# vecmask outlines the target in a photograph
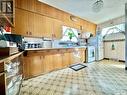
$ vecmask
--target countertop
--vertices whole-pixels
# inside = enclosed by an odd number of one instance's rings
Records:
[[[46,48],[29,48],[24,50],[27,51],[33,51],[44,50],[48,50],[61,49],[71,49],[82,48],[86,48],[88,46],[73,46],[75,47],[69,46],[71,47],[58,47]]]
[[[19,52],[19,53],[9,56],[1,58],[0,59],[0,63],[4,62],[8,62],[8,61],[13,59],[21,55],[23,52]]]

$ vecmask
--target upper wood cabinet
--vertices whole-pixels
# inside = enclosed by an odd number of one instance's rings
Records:
[[[15,32],[13,33],[19,34],[25,36],[40,37],[42,37],[48,35],[49,31],[46,35],[45,32],[47,32],[46,29],[47,28],[46,25],[47,24],[46,21],[45,17],[38,14],[33,13],[31,12],[16,8],[15,23]]]
[[[46,21],[44,16],[37,14],[35,14],[34,21],[34,33],[35,31],[34,35],[35,33],[34,37],[35,35],[39,37],[44,37],[45,36],[46,26],[45,28],[46,22],[45,24]]]
[[[15,32],[13,33],[19,34],[25,36],[38,36],[34,31],[34,23],[35,25],[34,20],[34,15],[35,17],[34,13],[33,13],[19,9],[16,8],[15,23]]]
[[[91,32],[95,37],[96,31],[96,24],[94,24],[84,20],[83,19],[80,23],[81,29],[82,27],[81,31],[84,32]]]
[[[27,10],[31,11],[35,11],[35,2],[38,0],[15,0],[15,7]]]
[[[26,11],[22,10],[16,8],[15,15],[15,32],[16,34],[20,34],[24,36],[27,35],[28,35],[29,28],[28,25],[28,13]]]
[[[61,38],[62,31],[61,26],[64,25],[81,30],[83,32],[91,32],[94,36],[96,33],[96,25],[92,23],[85,20],[81,19],[77,17],[78,20],[76,22],[71,20],[70,18],[71,14],[67,13],[56,8],[50,6],[44,3],[40,2],[37,0],[15,0],[16,7],[16,11],[15,16],[16,14],[15,20],[16,24],[15,29],[16,27],[16,33],[25,35],[29,36],[42,37],[54,37],[58,39]],[[21,20],[22,18],[22,22]]]
[[[62,36],[62,25],[63,25],[62,21],[55,19],[53,19],[53,33],[55,38],[60,39]]]
[[[51,39],[53,32],[53,19],[48,17],[44,17],[45,21],[45,26],[44,24],[45,30],[44,37],[50,37]]]

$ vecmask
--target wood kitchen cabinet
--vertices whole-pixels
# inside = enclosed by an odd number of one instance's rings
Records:
[[[86,28],[88,32],[91,32],[95,37],[96,31],[96,25],[92,23],[87,22],[87,28]]]
[[[46,21],[44,16],[37,14],[33,15],[35,16],[34,21],[34,36],[41,37],[45,37],[45,31],[46,33],[45,29],[46,30],[45,26],[46,22],[45,24]]]
[[[25,79],[30,78],[34,76],[40,75],[46,73],[56,70],[64,68],[69,66],[70,65],[77,63],[80,63],[85,61],[85,49],[81,48],[82,49],[75,48],[77,49],[53,49],[49,50],[35,51],[27,51],[27,56],[24,56],[24,69],[23,74],[24,72]]]
[[[82,26],[81,32],[91,32],[95,37],[96,31],[96,25],[87,21],[81,21],[80,24],[81,28]]]
[[[85,60],[85,49],[81,49],[80,52],[80,56],[81,60],[80,58],[81,62],[83,62],[84,64]]]
[[[49,72],[53,70],[54,70],[53,59],[52,55],[45,55],[43,56],[44,58],[44,62],[43,60],[44,68],[44,72]]]
[[[70,54],[70,63],[73,64],[77,63],[81,63],[85,61],[85,49],[75,49],[73,53],[72,51]]]
[[[15,7],[18,8],[19,8],[31,11],[35,11],[35,4],[36,0],[15,0]]]
[[[44,60],[42,56],[25,56],[24,59],[24,72],[25,78],[27,78],[39,75],[43,73],[44,71],[44,67],[43,62]]]
[[[62,66],[65,67],[69,66],[71,64],[70,57],[70,53],[68,52],[63,54],[62,55]]]
[[[15,13],[16,17],[15,21],[16,23],[16,31],[18,27],[19,28],[21,29],[15,32],[22,35],[22,33],[26,36],[43,37],[49,37],[51,38],[52,36],[58,39],[61,38],[61,25],[64,25],[81,30],[83,32],[91,32],[94,36],[96,33],[96,24],[90,22],[79,18],[77,16],[77,21],[72,21],[70,17],[73,16],[70,14],[53,7],[46,4],[38,1],[39,0],[15,0],[15,5],[16,11],[18,7],[18,9],[22,10]],[[42,29],[41,25],[39,23],[43,24],[42,23],[41,19],[45,20],[45,23],[43,29]],[[33,26],[32,23],[36,23],[35,28],[36,29],[32,29],[32,27],[28,27],[27,26]],[[27,11],[28,13],[28,14],[27,17],[25,16],[27,13],[23,13],[22,11]],[[39,35],[42,31],[40,33],[40,30],[42,30],[46,31],[40,35]],[[26,28],[27,28],[27,33],[26,31],[24,33],[24,30],[26,30]],[[26,23],[29,21],[30,23],[31,24]],[[44,18],[40,17],[43,16],[44,16]],[[21,22],[21,26],[20,27],[20,22]],[[26,26],[26,27],[21,27],[22,26]],[[17,22],[18,24],[19,26],[17,26]],[[35,22],[39,21],[38,22],[38,23]],[[22,25],[23,22],[24,25]],[[26,19],[28,20],[23,20]],[[31,20],[32,18],[32,22]],[[39,16],[40,15],[42,16]],[[29,20],[28,19],[29,17]],[[33,32],[34,31],[36,32]]]
[[[19,34],[25,36],[38,37],[42,37],[46,35],[45,32],[48,32],[44,30],[46,30],[46,29],[45,25],[46,27],[46,22],[44,16],[38,15],[40,14],[35,14],[31,12],[26,11],[21,9],[16,8],[15,24],[15,32],[13,33]]]
[[[28,35],[28,29],[29,31],[28,22],[28,13],[26,11],[19,9],[16,8],[16,9],[15,13],[16,11],[15,16],[15,33],[13,30],[14,33],[24,35],[22,36]]]
[[[42,3],[36,0],[35,5],[35,12],[41,14],[46,15],[47,11],[47,9],[46,11],[47,5],[46,4],[42,4]]]
[[[60,39],[62,36],[62,23],[63,25],[62,21],[55,19],[53,19],[53,33],[55,38]]]
[[[43,57],[41,56],[32,56],[34,57],[30,56],[31,60],[29,60],[29,64],[30,62],[29,67],[29,76],[34,76],[42,74],[44,70],[43,65]]]
[[[45,30],[44,37],[50,37],[51,39],[53,32],[53,19],[48,17],[44,17],[45,21],[45,26],[44,24]]]
[[[16,8],[15,23],[15,32],[13,33],[19,34],[25,36],[33,36],[34,34],[34,14],[30,12],[19,9]]]
[[[53,63],[55,71],[57,69],[59,69],[63,67],[62,64],[62,54],[55,54],[51,56],[53,57]]]
[[[23,74],[25,79],[30,78],[29,71],[30,67],[29,69],[29,65],[31,61],[30,62],[31,58],[32,57],[28,57],[27,56],[23,57]]]

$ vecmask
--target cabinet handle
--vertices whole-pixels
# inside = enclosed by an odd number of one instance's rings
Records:
[[[30,33],[26,32],[27,35]]]
[[[29,35],[32,35],[32,32],[29,32]]]

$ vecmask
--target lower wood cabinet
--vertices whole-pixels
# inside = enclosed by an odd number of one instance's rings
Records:
[[[42,56],[26,56],[28,57],[24,57],[24,72],[25,78],[27,78],[38,75],[42,74],[44,71],[44,66],[43,62],[44,60]]]
[[[44,65],[44,72],[49,72],[53,70],[54,70],[53,59],[52,55],[44,55],[43,58],[44,56],[44,60],[42,64]]]
[[[43,66],[43,57],[41,56],[35,56],[31,57],[31,58],[29,62],[30,62],[29,67],[29,75],[31,76],[38,75],[42,73],[43,73],[44,69],[43,68],[44,64]]]
[[[55,69],[59,69],[63,67],[62,64],[62,54],[54,54],[56,55],[52,55],[53,59],[54,70]]]
[[[52,72],[50,71],[61,69],[67,67],[72,64],[83,62],[85,61],[85,49],[76,49],[76,50],[71,49],[69,50],[48,50],[44,52],[31,52],[27,51],[29,52],[27,56],[24,56],[24,69],[23,74],[24,72],[25,79],[29,78],[45,73]]]
[[[62,67],[66,67],[70,65],[71,61],[70,60],[70,53],[66,53],[62,54]]]

